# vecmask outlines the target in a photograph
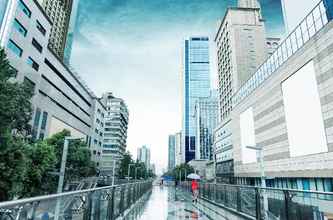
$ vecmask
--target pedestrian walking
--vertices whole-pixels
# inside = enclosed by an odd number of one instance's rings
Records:
[[[197,203],[199,192],[199,185],[197,181],[198,180],[193,179],[195,180],[192,180],[191,186],[192,190],[193,198],[192,202],[193,202]]]

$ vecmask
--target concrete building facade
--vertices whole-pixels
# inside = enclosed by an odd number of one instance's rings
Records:
[[[259,184],[260,171],[256,153],[245,147],[255,145],[263,149],[264,167],[266,178],[266,184],[271,187],[302,189],[306,190],[333,191],[333,181],[332,177],[333,169],[333,98],[333,66],[332,62],[333,56],[333,22],[329,20],[329,15],[333,15],[333,11],[329,11],[322,0],[319,5],[314,8],[312,12],[280,45],[273,55],[262,64],[255,73],[235,94],[233,110],[231,116],[231,124],[234,153],[234,169],[238,184]]]
[[[256,0],[239,0],[237,8],[229,8],[220,24],[215,38],[215,42],[217,47],[218,79],[219,107],[219,114],[220,118],[219,123],[215,132],[215,156],[217,177],[224,181],[231,182],[228,178],[233,176],[233,159],[232,131],[230,127],[231,120],[230,116],[233,106],[233,95],[249,78],[256,70],[259,65],[264,61],[267,56],[267,51],[265,27],[264,22],[261,18],[260,5]]]
[[[92,125],[91,119],[92,115],[92,100],[89,92],[83,84],[57,57],[48,47],[49,38],[53,24],[37,1],[19,0],[17,1],[11,0],[7,2],[7,6],[2,17],[2,21],[0,33],[1,46],[5,48],[10,63],[17,71],[16,81],[21,82],[25,81],[30,83],[34,88],[34,95],[32,102],[34,111],[32,123],[32,135],[34,140],[42,139],[62,130],[67,129],[71,131],[71,135],[75,137],[88,139]]]

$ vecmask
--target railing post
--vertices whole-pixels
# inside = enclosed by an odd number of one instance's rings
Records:
[[[114,220],[114,199],[115,191],[115,187],[113,187],[111,191],[110,197],[111,195],[111,197],[108,203],[107,218],[107,219],[112,220]]]
[[[241,188],[239,187],[237,187],[236,196],[237,210],[239,212],[241,212],[241,207],[242,209],[241,204]]]
[[[284,219],[288,220],[290,219],[289,216],[290,218],[289,207],[291,203],[290,194],[291,193],[287,190],[284,190],[283,193],[284,193],[285,209],[285,213],[286,217],[285,215],[286,218]]]
[[[120,201],[119,205],[120,215],[122,215],[124,211],[124,187],[122,186],[120,186]]]
[[[261,199],[260,192],[258,187],[256,187],[255,190],[255,195],[256,211],[256,218],[257,220],[261,220],[262,219],[261,216]]]

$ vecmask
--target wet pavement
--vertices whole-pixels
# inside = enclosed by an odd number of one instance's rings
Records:
[[[191,220],[236,220],[242,220],[243,218],[234,215],[230,213],[225,210],[215,207],[208,203],[201,200],[196,204],[192,204],[191,198],[189,194],[177,189],[171,186],[155,186],[152,191],[152,193],[136,205],[124,218],[126,220],[184,220],[182,219]]]

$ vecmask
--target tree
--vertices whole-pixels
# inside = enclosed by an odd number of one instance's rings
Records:
[[[133,160],[131,155],[130,152],[126,152],[123,156],[123,157],[120,163],[119,178],[123,178],[127,177],[128,173],[129,164],[133,164]],[[131,175],[130,176],[134,177],[131,174],[133,174],[133,170],[130,174]]]
[[[25,149],[27,145],[26,141],[22,138],[25,135],[29,134],[30,128],[29,122],[30,122],[32,114],[31,99],[33,95],[33,89],[28,84],[15,82],[11,78],[15,77],[16,71],[10,65],[5,53],[4,49],[0,49],[0,128],[0,201],[8,200],[19,194],[23,188],[23,181],[27,172],[27,158],[25,154]],[[12,134],[15,130],[19,135],[13,136]]]
[[[27,173],[27,159],[25,153],[26,143],[22,139],[17,137],[13,137],[9,132],[4,133],[6,134],[1,134],[0,155],[0,201],[6,201],[11,199],[22,191],[23,187],[23,182]]]
[[[11,131],[15,130],[21,134],[28,134],[30,130],[30,122],[32,114],[31,99],[33,96],[33,89],[30,84],[24,83],[20,83],[9,80],[16,75],[16,70],[11,67],[6,57],[5,51],[2,49],[0,49],[0,110],[0,135],[5,133],[5,131]]]
[[[175,167],[174,169],[169,171],[162,175],[165,176],[172,176],[175,180],[179,180],[180,177],[182,179],[180,180],[185,180],[185,175],[189,175],[189,174],[194,172],[194,168],[191,166],[185,163],[184,163]]]
[[[68,152],[66,165],[65,182],[70,182],[68,181],[77,180],[86,177],[95,176],[97,172],[96,171],[96,166],[95,162],[91,161],[91,152],[83,141],[79,140],[70,140],[68,148]],[[55,170],[58,171],[60,170],[64,141],[66,136],[70,136],[70,131],[64,130],[60,132],[45,140],[48,145],[54,146],[56,161]],[[47,188],[51,189],[55,192],[57,184],[57,177],[55,180],[54,178],[49,181]]]
[[[30,197],[44,194],[49,192],[49,189],[46,187],[44,187],[45,180],[51,177],[48,171],[54,170],[56,162],[56,157],[54,149],[54,146],[46,144],[46,141],[42,141],[32,145],[27,145],[25,155],[27,156],[28,162],[29,172],[27,172],[26,176],[23,182],[23,188],[19,195],[22,197]]]

